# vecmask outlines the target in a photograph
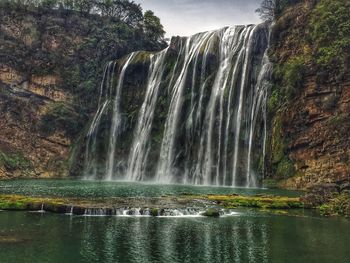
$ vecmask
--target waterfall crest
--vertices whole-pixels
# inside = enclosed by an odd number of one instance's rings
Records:
[[[212,185],[258,187],[260,180],[265,151],[266,125],[266,101],[270,75],[272,67],[266,53],[268,45],[268,24],[261,24],[223,28],[219,30],[201,33],[185,38],[174,38],[168,48],[158,53],[136,52],[119,61],[109,63],[106,67],[101,87],[98,109],[88,132],[85,159],[85,178],[110,180],[151,181],[162,183],[176,183],[202,185]]]

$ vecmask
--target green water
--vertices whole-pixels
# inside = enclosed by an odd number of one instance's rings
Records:
[[[211,262],[253,262],[262,263],[266,262],[287,263],[348,263],[350,256],[350,222],[345,219],[330,219],[316,217],[299,213],[293,216],[273,215],[243,210],[235,216],[215,219],[209,218],[156,218],[118,217],[87,217],[56,215],[47,213],[39,214],[24,212],[0,212],[0,263],[40,263],[44,262],[61,263],[77,263],[90,262],[117,263],[138,262],[142,263],[155,262],[177,263],[190,262]]]
[[[184,193],[199,194],[242,194],[246,195],[263,194],[271,194],[289,196],[297,196],[301,193],[283,190],[237,188],[219,187],[188,186],[182,185],[164,185],[148,184],[121,182],[102,182],[98,181],[66,180],[53,180],[22,180],[0,181],[0,194],[16,194],[34,196],[67,197],[101,198],[122,197],[156,197],[166,195],[176,195]]]

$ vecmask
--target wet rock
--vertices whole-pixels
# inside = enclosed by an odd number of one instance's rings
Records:
[[[67,205],[59,204],[44,204],[43,209],[44,210],[48,212],[56,213],[61,214],[67,213],[65,212],[67,211],[69,207]]]
[[[212,208],[207,209],[204,213],[202,213],[203,216],[210,217],[220,217],[220,210],[218,209]]]
[[[152,208],[150,211],[150,215],[155,217],[158,216],[159,216],[159,209],[157,208]]]
[[[74,207],[73,210],[73,214],[76,215],[84,215],[86,208],[78,206],[76,207]]]

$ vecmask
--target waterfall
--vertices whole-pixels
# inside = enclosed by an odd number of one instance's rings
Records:
[[[112,121],[110,136],[106,166],[106,180],[112,180],[114,175],[114,169],[115,159],[114,157],[116,148],[117,140],[119,136],[119,131],[121,120],[120,109],[119,111],[120,105],[121,89],[123,86],[124,81],[125,73],[130,63],[134,57],[136,53],[131,53],[133,54],[129,55],[121,71],[117,85],[115,95],[113,108]]]
[[[93,119],[87,134],[87,139],[85,155],[85,167],[84,172],[85,178],[97,178],[97,168],[96,151],[97,137],[102,117],[105,113],[108,106],[110,102],[109,95],[111,89],[113,84],[113,73],[115,69],[116,63],[110,62],[106,66],[104,72],[103,79],[100,88],[100,92],[98,105],[98,109]]]
[[[85,178],[98,178],[106,180],[123,179],[129,181],[151,181],[161,183],[175,183],[201,185],[214,185],[254,187],[259,186],[262,171],[258,171],[258,164],[260,159],[264,160],[266,135],[266,104],[268,85],[272,66],[268,59],[267,52],[269,31],[267,23],[258,25],[236,26],[197,34],[189,37],[172,39],[170,46],[162,51],[154,53],[148,52],[134,53],[118,61],[109,63],[106,67],[101,87],[98,109],[92,121],[87,137],[85,172]],[[108,125],[102,125],[106,118]],[[124,117],[125,127],[121,128]],[[96,145],[102,145],[98,151]],[[116,170],[116,163],[120,164]],[[116,68],[120,69],[117,74]]]
[[[144,178],[145,168],[145,163],[147,160],[147,145],[153,121],[155,108],[159,89],[164,70],[164,60],[168,49],[167,49],[155,55],[151,55],[150,61],[150,68],[149,72],[147,89],[144,101],[139,115],[138,122],[132,145],[129,158],[128,165],[127,176],[127,180],[132,181],[136,180],[140,181]]]
[[[161,147],[160,156],[157,172],[157,181],[165,183],[169,183],[173,182],[173,164],[175,156],[174,147],[175,139],[177,132],[180,111],[182,107],[183,99],[183,93],[187,76],[188,76],[190,63],[196,60],[204,43],[211,37],[212,32],[208,32],[203,34],[199,34],[188,38],[186,41],[185,48],[180,53],[184,58],[182,69],[173,87],[171,101],[168,113],[168,117],[165,126],[165,130]]]
[[[256,129],[257,120],[259,116],[259,114],[263,114],[264,127],[263,130],[263,150],[262,159],[265,160],[266,138],[267,134],[266,123],[266,106],[268,90],[270,83],[269,81],[271,77],[272,71],[272,65],[268,57],[266,50],[262,62],[262,67],[259,74],[258,81],[254,90],[253,98],[251,106],[249,124],[249,140],[247,162],[247,170],[246,172],[247,182],[246,186],[251,186],[258,187],[256,177],[252,176],[254,172],[252,169],[252,154],[254,139],[254,133]]]

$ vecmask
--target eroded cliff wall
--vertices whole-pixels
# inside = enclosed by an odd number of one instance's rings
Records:
[[[311,1],[307,0],[291,7],[277,20],[272,31],[270,56],[275,65],[274,83],[269,102],[270,132],[268,155],[268,165],[269,177],[277,181],[279,186],[290,188],[304,189],[320,183],[343,183],[350,180],[350,106],[349,41],[350,6],[348,1]]]

